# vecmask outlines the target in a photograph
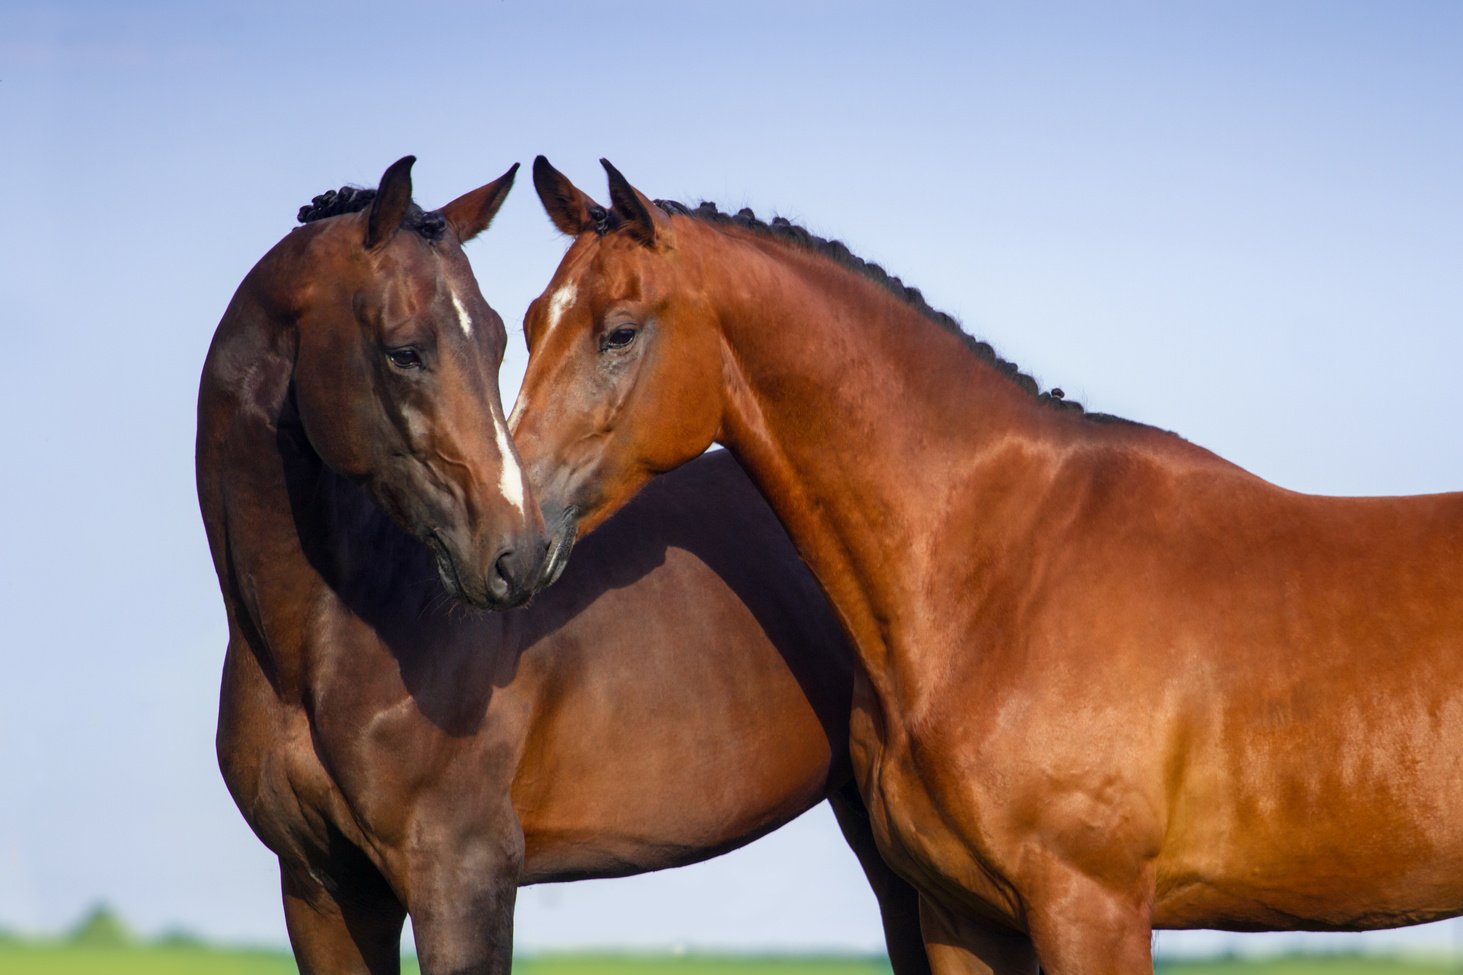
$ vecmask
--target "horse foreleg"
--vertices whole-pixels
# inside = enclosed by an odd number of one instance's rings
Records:
[[[1052,871],[1028,897],[1028,924],[1045,975],[1150,975],[1153,971],[1150,899],[1139,892],[1118,891],[1076,872]]]
[[[398,975],[400,968],[400,938],[405,912],[379,875],[354,877],[349,885],[329,888],[303,865],[281,863],[284,910],[290,941],[301,975]]]
[[[925,947],[933,970],[938,975],[1036,975],[1040,971],[1032,941],[1025,935],[992,922],[980,921],[955,914],[922,895],[919,905]]]
[[[829,797],[829,802],[846,841],[857,857],[879,905],[889,959],[895,975],[927,975],[931,971],[920,930],[919,897],[915,889],[889,867],[877,850],[867,810],[853,783],[849,782]]]
[[[439,841],[430,852],[415,855],[410,867],[408,903],[422,975],[504,975],[511,971],[515,901],[522,862],[522,835],[515,829],[510,837],[489,838],[480,834],[453,842]]]

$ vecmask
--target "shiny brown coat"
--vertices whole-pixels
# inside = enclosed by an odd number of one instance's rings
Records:
[[[511,966],[513,896],[522,883],[629,874],[701,860],[750,841],[829,797],[880,898],[897,971],[926,972],[913,891],[889,873],[874,851],[867,816],[851,786],[847,746],[853,660],[839,627],[771,512],[728,455],[699,460],[611,522],[556,588],[524,608],[491,614],[464,607],[447,593],[487,604],[514,602],[517,577],[539,571],[545,542],[536,506],[513,501],[517,459],[493,446],[504,422],[495,379],[505,340],[502,322],[480,295],[459,245],[485,227],[505,195],[513,173],[443,208],[449,231],[438,240],[401,226],[410,196],[409,161],[388,171],[371,210],[331,217],[292,231],[245,279],[218,328],[199,389],[197,488],[230,624],[216,746],[232,797],[261,840],[279,857],[288,930],[304,973],[397,972],[403,916],[411,914],[424,973],[506,972]],[[501,569],[518,546],[534,547],[523,568]]]
[[[1152,927],[1350,930],[1417,923],[1463,912],[1463,496],[1318,498],[1282,490],[1175,436],[1137,424],[1093,419],[1039,396],[908,296],[815,244],[654,205],[609,167],[612,208],[602,209],[540,158],[534,178],[551,218],[576,240],[525,322],[532,353],[513,429],[551,532],[589,531],[651,478],[720,441],[741,459],[831,597],[857,648],[863,673],[853,726],[855,769],[885,857],[920,889],[927,942],[938,971],[1029,972],[1039,962],[1052,975],[1149,972]]]

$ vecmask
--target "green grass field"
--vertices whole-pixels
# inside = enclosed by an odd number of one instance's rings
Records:
[[[1463,963],[1443,960],[1412,960],[1381,957],[1341,955],[1337,956],[1284,957],[1274,959],[1226,960],[1199,962],[1162,962],[1158,970],[1161,975],[1458,975],[1463,972]]]
[[[102,947],[42,942],[0,941],[0,973],[7,975],[265,975],[296,975],[296,969],[288,952],[181,946]],[[841,957],[585,954],[520,957],[514,970],[523,975],[775,975],[888,975],[889,967],[882,958]],[[1463,963],[1414,961],[1352,956],[1160,963],[1160,975],[1461,975]],[[403,975],[418,975],[414,962],[403,965]]]
[[[885,959],[856,957],[716,956],[692,955],[565,954],[525,957],[515,962],[515,970],[528,975],[659,975],[750,975],[755,972],[770,975],[889,975],[890,969]]]
[[[7,975],[298,975],[292,957],[286,952],[259,950],[236,950],[201,947],[96,947],[42,942],[0,943],[0,973]]]

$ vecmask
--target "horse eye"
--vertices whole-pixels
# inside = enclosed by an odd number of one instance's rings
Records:
[[[388,349],[386,355],[391,364],[399,369],[405,370],[421,368],[423,364],[420,355],[415,349],[409,348]]]
[[[602,341],[602,350],[623,350],[633,343],[638,333],[636,327],[622,326],[607,334]]]

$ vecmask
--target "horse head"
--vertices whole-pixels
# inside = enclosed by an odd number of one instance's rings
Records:
[[[723,376],[721,350],[713,316],[695,297],[691,248],[677,248],[677,234],[698,232],[696,227],[672,227],[669,215],[628,183],[607,161],[612,207],[598,205],[540,156],[534,164],[534,184],[554,225],[575,239],[546,290],[529,307],[524,324],[531,359],[510,425],[527,461],[528,474],[553,535],[544,585],[552,583],[562,571],[575,537],[591,530],[631,498],[653,475],[673,469],[702,453],[717,435],[722,418]]]
[[[517,168],[435,211],[424,212],[411,201],[411,156],[388,167],[377,191],[317,197],[314,206],[303,209],[306,273],[290,291],[296,346],[291,384],[301,424],[311,446],[328,468],[363,485],[394,520],[429,547],[446,590],[470,604],[498,609],[520,604],[530,595],[545,563],[546,535],[541,512],[531,497],[504,420],[497,375],[506,342],[504,323],[481,295],[461,245],[487,227],[509,191]]]

